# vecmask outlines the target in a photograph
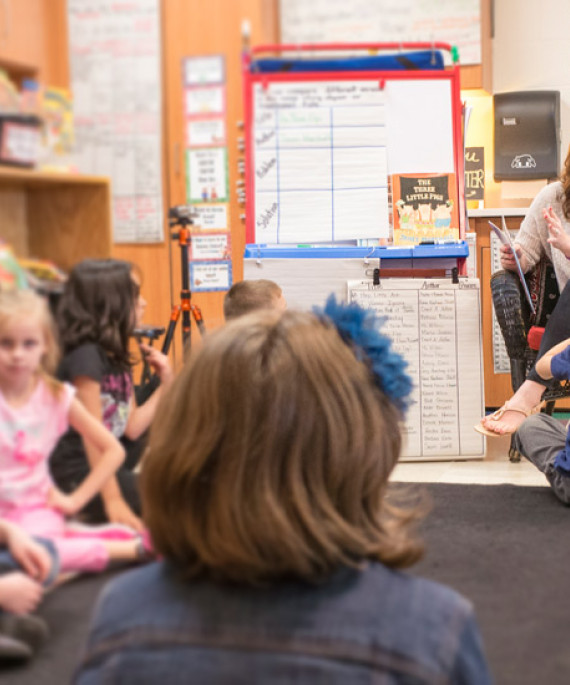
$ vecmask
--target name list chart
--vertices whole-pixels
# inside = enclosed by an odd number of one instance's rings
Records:
[[[330,242],[357,239],[389,237],[387,182],[386,115],[385,95],[377,80],[331,82],[310,81],[298,83],[275,82],[253,85],[253,169],[252,176],[255,205],[255,239],[260,243]]]
[[[481,338],[479,281],[475,279],[463,279],[457,284],[441,279],[388,279],[376,286],[366,283],[348,282],[348,300],[373,309],[387,318],[381,331],[392,338],[395,349],[402,354],[409,364],[407,370],[413,381],[412,404],[408,411],[403,429],[405,437],[402,459],[473,458],[484,455],[484,439],[473,428],[479,421],[483,411],[483,372]]]

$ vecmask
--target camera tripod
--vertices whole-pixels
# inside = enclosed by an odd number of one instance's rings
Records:
[[[200,308],[191,302],[190,280],[189,273],[189,254],[188,250],[191,240],[191,236],[189,226],[193,224],[190,207],[183,205],[170,207],[168,215],[170,228],[180,227],[176,230],[171,232],[171,240],[177,240],[181,251],[181,271],[182,285],[180,293],[180,303],[173,306],[169,323],[161,352],[166,354],[170,347],[180,315],[182,314],[182,341],[184,350],[189,349],[191,341],[191,314],[202,337],[205,332],[205,326]]]
[[[172,308],[168,328],[153,326],[140,326],[132,333],[139,344],[146,338],[150,346],[166,331],[161,350],[163,354],[168,354],[180,316],[182,315],[182,342],[184,351],[189,350],[191,339],[191,314],[201,335],[205,334],[205,326],[200,308],[191,302],[188,249],[191,241],[191,235],[188,226],[192,225],[191,208],[182,205],[170,208],[168,216],[170,228],[179,227],[177,231],[171,231],[171,240],[177,240],[181,250],[181,269],[182,287],[180,293],[180,304],[175,304]],[[143,404],[159,385],[159,379],[151,371],[143,353],[143,367],[140,383],[137,394],[137,404]]]

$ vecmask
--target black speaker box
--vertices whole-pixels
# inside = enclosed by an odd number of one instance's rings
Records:
[[[560,122],[560,91],[521,91],[495,94],[494,98],[494,177],[495,181],[510,180],[523,180],[556,178],[559,173]]]

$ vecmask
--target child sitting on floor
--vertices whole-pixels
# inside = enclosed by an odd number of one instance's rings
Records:
[[[553,491],[560,500],[566,504],[570,504],[570,428],[551,416],[544,413],[539,413],[527,418],[518,429],[514,437],[514,446],[518,451],[544,473]],[[549,350],[536,362],[535,369],[542,379],[570,380],[570,339],[566,339]]]
[[[273,309],[282,310],[286,309],[287,305],[281,289],[275,282],[265,279],[257,280],[245,280],[235,283],[226,294],[224,300],[224,314],[226,321],[230,320],[259,309]]]
[[[299,685],[398,682],[486,685],[491,683],[471,605],[455,591],[398,570],[415,562],[421,553],[406,529],[417,512],[399,508],[387,498],[388,478],[399,457],[402,440],[400,422],[412,386],[401,357],[392,351],[390,341],[378,332],[379,323],[372,312],[331,302],[319,313],[265,310],[242,316],[208,336],[199,352],[195,352],[160,405],[152,430],[141,480],[145,517],[162,561],[124,575],[106,587],[96,612],[87,651],[75,682],[184,683],[190,678],[201,685],[295,683]]]
[[[140,462],[142,447],[139,440],[151,423],[160,397],[171,376],[169,359],[158,350],[141,344],[148,363],[160,378],[161,385],[142,406],[135,406],[132,373],[132,358],[129,348],[133,331],[142,318],[146,303],[140,292],[140,277],[131,263],[115,259],[88,259],[81,262],[72,269],[59,305],[58,318],[63,357],[58,369],[58,378],[75,386],[78,398],[91,414],[118,439],[129,439],[126,459],[103,488],[101,494],[92,499],[81,513],[86,521],[97,523],[108,521],[127,525],[142,532],[141,509],[136,468]],[[70,428],[58,442],[50,460],[51,473],[58,487],[67,492],[74,490],[90,472],[93,456],[89,443],[84,444],[77,432]]]
[[[47,636],[48,630],[44,621],[38,617],[31,614],[37,607],[42,599],[44,588],[53,584],[59,569],[59,559],[53,543],[48,540],[34,540],[16,525],[0,520],[0,664],[15,660],[27,660],[32,657]]]
[[[51,319],[46,302],[32,291],[16,291],[9,293],[0,293],[0,517],[21,527],[31,535],[52,540],[58,553],[62,572],[99,571],[105,568],[111,559],[132,560],[145,556],[144,543],[134,530],[124,526],[90,527],[66,522],[66,517],[75,514],[96,495],[122,462],[125,452],[116,439],[83,406],[75,397],[72,386],[56,381],[49,373],[54,367],[58,352]],[[48,457],[56,442],[70,425],[91,445],[98,458],[91,471],[72,493],[64,494],[53,485],[48,468]]]

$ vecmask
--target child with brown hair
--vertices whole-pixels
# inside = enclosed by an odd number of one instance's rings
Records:
[[[171,376],[169,359],[157,349],[141,344],[147,360],[160,379],[161,385],[143,405],[136,406],[132,370],[133,362],[129,346],[135,326],[140,323],[146,303],[140,292],[140,276],[131,263],[116,259],[87,259],[78,263],[71,271],[58,307],[58,319],[63,356],[58,369],[58,378],[73,385],[78,398],[93,416],[127,447],[125,460],[101,490],[101,494],[93,498],[80,514],[90,523],[110,522],[123,524],[143,532],[137,469],[145,445],[141,438],[151,423],[161,395]],[[66,492],[74,490],[89,473],[96,458],[88,443],[84,444],[77,431],[70,429],[64,434],[51,455],[50,466],[52,475],[59,488]]]
[[[112,681],[185,683],[189,674],[199,684],[314,683],[399,682],[487,685],[490,680],[471,604],[449,588],[400,572],[419,558],[422,549],[409,536],[408,525],[418,512],[399,508],[387,499],[388,479],[401,453],[400,423],[412,385],[400,356],[392,351],[372,312],[330,301],[320,313],[266,310],[243,316],[211,334],[193,355],[160,405],[152,430],[141,482],[145,517],[162,561],[124,575],[108,586],[100,601],[77,683],[99,682],[103,675]]]
[[[224,314],[226,321],[230,320],[259,309],[273,309],[282,310],[286,309],[287,304],[280,287],[273,281],[265,279],[260,279],[256,280],[245,280],[235,283],[226,294],[224,300]]]

